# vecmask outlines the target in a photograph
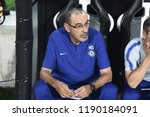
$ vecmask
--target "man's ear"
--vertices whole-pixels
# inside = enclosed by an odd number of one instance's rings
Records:
[[[68,33],[69,31],[70,33],[70,29],[67,23],[64,23],[64,27]]]

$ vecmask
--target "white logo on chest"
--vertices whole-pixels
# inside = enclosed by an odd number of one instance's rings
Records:
[[[61,56],[64,55],[68,54],[66,53],[60,53]]]
[[[88,54],[90,57],[94,57],[95,56],[94,47],[93,45],[89,45],[88,48],[89,49]]]
[[[90,45],[88,46],[89,50],[94,50],[94,46],[92,45]]]
[[[94,57],[95,56],[95,52],[91,50],[88,52],[88,54],[90,57]]]

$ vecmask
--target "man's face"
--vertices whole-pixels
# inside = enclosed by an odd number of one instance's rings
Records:
[[[72,14],[70,18],[70,24],[67,24],[68,30],[67,30],[70,34],[70,38],[73,43],[77,43],[86,41],[88,38],[88,34],[89,22],[88,17],[86,13],[82,12],[83,13],[76,14]]]
[[[144,35],[143,41],[145,45],[146,48],[149,48],[150,46],[150,31],[147,33],[144,32],[143,36]]]

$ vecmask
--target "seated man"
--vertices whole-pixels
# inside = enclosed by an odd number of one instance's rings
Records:
[[[144,99],[150,99],[150,94],[146,93],[145,93],[141,90],[144,88],[150,88],[150,17],[149,17],[144,21],[143,28],[143,37],[141,38],[137,38],[130,41],[125,50],[125,75],[127,82],[127,86],[126,84],[125,91],[123,97],[123,99],[133,100]]]
[[[56,99],[117,99],[117,89],[115,85],[111,83],[112,79],[112,73],[109,61],[107,54],[104,40],[101,34],[95,30],[91,28],[89,28],[90,22],[88,19],[88,16],[86,12],[79,8],[71,8],[65,15],[65,22],[63,27],[53,32],[49,37],[47,49],[41,70],[40,75],[41,80],[35,85],[34,95],[35,99],[40,99],[44,100],[45,99],[49,100]],[[98,75],[96,78],[95,70],[96,66],[100,69],[98,70]]]

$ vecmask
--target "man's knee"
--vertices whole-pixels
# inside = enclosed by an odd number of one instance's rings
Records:
[[[140,99],[141,95],[139,91],[138,90],[127,87],[126,87],[124,92],[123,95],[123,100],[136,100]]]
[[[117,92],[117,86],[115,84],[111,83],[108,83],[104,85],[101,89],[101,95],[102,99],[107,99],[116,100],[117,98],[117,94],[118,90]]]
[[[41,80],[37,82],[35,86],[34,91],[35,92],[41,93],[47,90],[48,90],[48,85],[42,80]]]
[[[47,85],[43,80],[41,80],[37,82],[34,88],[34,98],[37,99],[41,99],[45,96],[50,94],[47,94],[50,92],[49,89],[48,83]]]
[[[117,86],[115,84],[111,83],[106,83],[108,84],[105,84],[102,88],[104,92],[113,93],[117,93]]]

